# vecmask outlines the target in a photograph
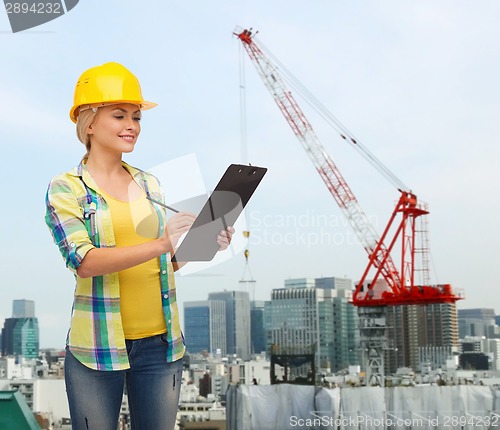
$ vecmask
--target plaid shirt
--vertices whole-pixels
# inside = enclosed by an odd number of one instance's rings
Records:
[[[73,355],[83,364],[92,369],[106,371],[128,369],[129,364],[120,312],[120,289],[118,272],[89,278],[80,278],[76,272],[86,253],[93,248],[115,247],[115,241],[110,209],[98,187],[83,162],[72,170],[54,177],[49,185],[46,197],[46,211],[45,220],[68,268],[75,273],[76,287],[72,310],[71,325],[66,343]],[[180,326],[172,264],[166,254],[159,256],[160,268],[161,300],[167,328],[168,349],[166,358],[167,362],[175,361],[183,357],[185,349],[184,341]],[[159,201],[165,200],[158,181],[154,176],[122,163],[149,198]],[[159,234],[164,230],[166,221],[164,210],[156,204],[152,203],[159,217]]]

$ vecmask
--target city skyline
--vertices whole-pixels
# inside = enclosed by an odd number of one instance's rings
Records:
[[[35,314],[35,302],[31,300],[21,299],[17,299],[12,301],[12,317],[4,319],[3,327],[0,331],[0,350],[2,356],[22,356],[28,359],[34,359],[38,357],[40,348],[40,334],[38,320]]]
[[[498,51],[500,3],[490,0],[481,3],[425,0],[418,2],[356,0],[352,2],[318,0],[305,5],[287,1],[238,3],[216,0],[209,4],[172,3],[155,0],[139,5],[128,0],[119,3],[88,0],[66,15],[31,31],[11,34],[6,14],[0,15],[0,53],[4,61],[0,74],[0,93],[6,102],[0,105],[4,163],[0,193],[9,199],[9,210],[1,211],[0,220],[6,225],[2,255],[2,289],[0,305],[0,321],[9,316],[11,300],[22,296],[36,301],[43,347],[63,347],[70,317],[74,283],[73,275],[66,269],[43,221],[45,191],[51,177],[76,165],[84,154],[68,115],[76,80],[84,69],[109,61],[120,61],[139,77],[146,98],[160,104],[143,115],[143,130],[135,152],[126,156],[126,161],[145,170],[193,152],[197,157],[205,184],[210,190],[230,163],[247,162],[270,169],[247,209],[251,269],[256,282],[254,298],[264,300],[288,278],[342,276],[357,282],[368,260],[361,246],[249,62],[245,63],[246,108],[240,107],[240,43],[232,34],[237,25],[259,30],[258,37],[342,123],[430,207],[431,266],[435,283],[448,283],[465,292],[466,300],[458,302],[458,309],[483,307],[497,282],[494,261],[500,261],[499,234],[494,228],[500,203],[495,197],[500,174],[496,166],[500,149],[497,144],[500,95],[496,81],[500,71]],[[383,230],[399,193],[303,106],[316,131],[379,233]],[[244,257],[240,255],[201,273],[177,277],[179,306],[211,291],[236,288],[244,270]],[[242,144],[240,113],[246,111],[246,146]],[[139,36],[122,25],[133,17],[134,28],[148,28]],[[165,184],[167,197],[171,187],[191,177],[187,176]]]
[[[304,351],[316,351],[316,369],[336,372],[345,370],[346,366],[363,363],[362,349],[364,341],[371,341],[371,336],[364,340],[362,327],[361,316],[349,300],[352,296],[352,280],[345,278],[330,277],[326,278],[302,278],[286,280],[283,287],[272,290],[270,301],[250,301],[248,292],[226,290],[207,294],[207,299],[184,303],[188,327],[183,328],[188,354],[235,358],[245,361],[261,354],[307,353]],[[448,361],[459,352],[489,352],[493,370],[498,370],[500,365],[500,327],[495,322],[496,314],[492,308],[464,308],[459,315],[453,302],[423,306],[389,306],[386,313],[385,347],[386,374],[395,374],[400,366],[423,370],[428,364],[437,369],[447,365]],[[35,301],[17,299],[12,302],[12,317],[4,320],[0,336],[1,350],[0,356],[36,359],[40,351],[48,349],[39,345],[38,321],[35,315]],[[477,346],[462,351],[462,343],[472,343]],[[263,347],[256,351],[253,347],[254,343],[263,341]],[[256,318],[250,315],[254,309],[261,315]],[[255,335],[262,330],[262,339],[254,339]],[[480,359],[486,364],[489,360],[483,354]]]
[[[248,294],[250,298],[250,303],[259,302],[263,304],[272,301],[273,290],[287,288],[290,282],[298,281],[302,282],[306,279],[314,284],[314,280],[321,288],[322,282],[331,279],[344,279],[336,276],[323,276],[318,278],[311,277],[309,278],[292,278],[284,279],[282,285],[275,288],[269,292],[269,297],[265,298],[258,298],[253,301],[252,296],[256,293],[253,289],[249,291],[248,287],[244,281],[239,280],[237,288],[231,289],[223,289],[223,293],[215,288],[213,290],[206,290],[206,299],[202,300],[188,301],[180,301],[179,307],[181,322],[182,331],[185,332],[185,321],[184,317],[185,309],[185,305],[194,306],[218,301],[209,296],[215,297],[218,293],[222,294],[231,292]],[[486,310],[489,314],[494,313],[496,317],[500,317],[500,313],[496,313],[495,308],[481,307],[463,307],[460,309],[457,308],[457,314],[464,310],[464,315],[458,319],[466,322],[467,317],[465,316],[467,312],[480,312]],[[64,342],[58,345],[42,345],[40,342],[40,348],[56,348],[54,349],[64,348]],[[13,299],[13,307],[15,302],[31,302],[34,310],[35,301],[26,299]],[[42,331],[40,328],[40,340],[42,337]],[[463,299],[462,303],[466,302]],[[253,283],[251,284],[255,287]],[[415,306],[410,307],[415,308]],[[477,319],[472,321],[477,321]]]
[[[265,298],[256,297],[255,302],[267,303],[272,300],[272,294],[274,289],[284,289],[290,281],[298,280],[302,281],[306,279],[312,282],[315,279],[321,286],[321,281],[334,278],[343,279],[335,276],[323,276],[318,278],[311,277],[309,278],[292,278],[284,279],[282,285],[275,288],[269,292],[269,296]],[[207,299],[201,301],[180,301],[179,307],[182,331],[185,331],[185,323],[184,314],[185,310],[184,303],[191,304],[214,301],[213,299],[208,299],[211,294],[216,294],[222,292],[216,288],[212,290],[207,290],[205,291]],[[462,308],[457,308],[457,312],[459,315],[461,311],[468,312],[479,312],[485,309],[489,313],[493,312],[496,317],[500,317],[500,313],[496,313],[495,308],[481,307],[464,307],[463,305],[466,304],[466,300],[461,300]],[[233,289],[228,288],[222,290],[225,292],[249,293],[251,303],[253,303],[252,295],[256,294],[254,290],[250,291],[244,281],[239,281],[237,287]],[[64,340],[59,344],[47,345],[43,345],[40,340],[40,348],[56,348],[54,349],[64,348]],[[14,299],[12,303],[17,302],[31,302],[35,306],[35,301],[22,298],[24,299]],[[42,340],[43,333],[42,329],[40,327],[40,338]],[[0,322],[11,317],[2,318],[0,314]],[[460,319],[464,321],[467,319],[464,314]],[[14,309],[11,314],[14,315]],[[252,284],[254,288],[256,286]]]

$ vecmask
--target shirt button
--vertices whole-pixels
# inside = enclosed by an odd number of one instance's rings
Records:
[[[171,322],[171,321],[170,318],[167,322],[170,326]]]
[[[163,296],[166,300],[168,298],[168,294],[164,294]]]
[[[74,248],[75,246],[76,248],[76,244],[73,242],[71,242],[70,245],[70,247]]]
[[[162,274],[166,274],[168,272],[166,270],[162,270]]]

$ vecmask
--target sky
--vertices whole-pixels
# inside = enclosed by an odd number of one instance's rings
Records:
[[[3,239],[1,250],[0,321],[11,316],[13,299],[35,300],[42,347],[63,348],[70,317],[74,280],[64,264],[43,220],[45,194],[50,178],[77,165],[84,152],[68,116],[76,80],[85,69],[111,61],[121,62],[140,78],[145,99],[159,103],[157,108],[144,112],[141,137],[134,152],[125,156],[126,162],[147,170],[163,162],[194,153],[207,189],[214,186],[228,165],[245,161],[269,170],[247,208],[249,267],[242,253],[214,267],[176,278],[180,310],[185,301],[206,299],[209,292],[248,288],[238,281],[254,278],[253,299],[268,300],[272,289],[283,287],[284,279],[331,276],[359,279],[367,262],[365,252],[247,58],[243,62],[240,42],[232,34],[237,26],[258,29],[258,38],[353,134],[420,198],[430,205],[429,228],[433,282],[452,284],[466,295],[459,308],[490,307],[500,313],[497,266],[500,262],[498,219],[500,107],[500,26],[500,3],[495,0],[394,0],[228,1],[150,0],[146,2],[85,0],[64,16],[36,28],[12,34],[6,13],[0,12],[0,116],[2,172],[1,186]],[[301,106],[377,231],[382,232],[400,193],[305,106]],[[242,157],[241,93],[244,93],[246,157]],[[186,181],[179,174],[164,185],[166,193]]]

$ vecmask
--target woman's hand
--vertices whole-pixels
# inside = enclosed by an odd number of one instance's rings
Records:
[[[180,237],[190,229],[196,218],[194,214],[186,212],[180,212],[169,219],[163,233],[157,240],[136,245],[123,247],[101,248],[94,248],[89,250],[86,254],[77,270],[78,277],[87,278],[118,272],[136,266],[166,253],[173,254],[176,248]],[[178,269],[181,265],[174,265],[174,270]]]
[[[232,226],[228,226],[226,230],[221,230],[217,237],[217,243],[220,245],[219,252],[228,248],[230,244],[233,233],[234,234],[235,230]]]
[[[166,246],[166,252],[173,254],[177,246],[180,237],[190,229],[196,218],[196,216],[189,212],[179,212],[173,216],[168,220],[167,225],[161,238],[165,242]]]

